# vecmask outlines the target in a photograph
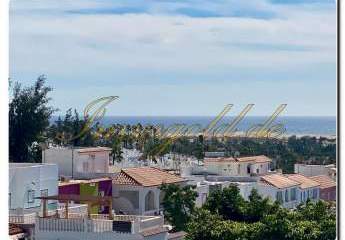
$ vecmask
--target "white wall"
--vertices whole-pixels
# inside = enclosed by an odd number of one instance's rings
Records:
[[[295,173],[299,173],[305,176],[311,176],[324,175],[328,175],[328,169],[323,165],[313,165],[299,164],[295,164],[294,167],[294,171]]]
[[[48,195],[58,195],[58,170],[57,165],[53,164],[10,164],[9,171],[9,191],[11,198],[11,204],[10,209],[14,209],[21,208],[25,209],[30,208],[39,207],[41,202],[39,199],[34,199],[34,201],[30,203],[28,201],[28,192],[33,190],[36,198],[37,197],[41,196],[41,190],[48,189]]]
[[[42,161],[46,163],[53,163],[58,165],[58,170],[59,175],[70,176],[72,176],[72,165],[75,163],[72,164],[72,156],[73,152],[72,149],[66,148],[50,148],[43,151],[42,152]]]
[[[82,174],[85,173],[109,173],[109,151],[103,151],[88,153],[79,153],[78,149],[62,148],[50,148],[42,151],[42,158],[45,163],[54,163],[58,165],[59,169],[59,175],[68,176],[79,177],[78,173]],[[84,171],[84,163],[87,163],[87,169],[88,170]],[[73,167],[73,175],[72,172],[72,165]],[[95,158],[91,157],[93,154]]]
[[[250,172],[253,173],[264,174],[268,172],[269,170],[269,163],[264,163],[236,162],[219,162],[217,163],[207,163],[206,162],[205,167],[208,173],[224,176],[250,176],[250,173],[248,173],[248,165],[250,168]]]
[[[198,194],[198,195],[196,199],[196,203],[195,201],[197,207],[201,207],[206,201],[206,200],[209,195],[209,188],[207,184],[202,185],[198,184],[200,185],[197,185],[195,190]]]
[[[113,239],[134,240],[139,240],[143,239],[142,235],[138,234],[124,234],[113,232],[105,232],[101,233],[97,232],[64,232],[60,231],[56,232],[52,232],[36,231],[35,235],[35,239],[40,240],[78,240],[82,239],[87,240],[109,240]],[[161,238],[163,240],[167,238]]]
[[[276,201],[277,192],[280,191],[282,192],[282,197],[283,199],[282,206],[286,208],[294,208],[300,203],[299,200],[299,189],[298,187],[294,187],[290,188],[279,189],[275,187],[266,185],[267,184],[260,184],[259,182],[258,187],[258,193],[262,195],[263,197],[267,197],[271,199],[272,201]],[[291,190],[292,188],[296,188],[296,200],[291,200]],[[286,189],[288,192],[288,201],[285,201],[285,193]]]
[[[315,187],[313,188],[300,189],[299,187],[298,200],[300,203],[305,202],[306,202],[308,198],[312,201],[318,201],[320,197],[320,191],[319,187]],[[316,190],[317,194],[316,193],[316,198],[313,198],[313,191]]]

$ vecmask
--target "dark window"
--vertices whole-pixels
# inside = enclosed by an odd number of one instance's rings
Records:
[[[285,202],[288,202],[289,201],[288,194],[288,190],[286,190],[285,193]]]
[[[280,191],[279,190],[276,194],[276,200],[281,203],[283,202],[282,192]]]
[[[250,169],[250,165],[247,165],[247,173],[250,174],[251,170]]]
[[[313,189],[313,199],[317,199],[318,194],[318,190],[317,189]]]
[[[291,200],[292,201],[296,200],[296,188],[293,188],[290,190]]]

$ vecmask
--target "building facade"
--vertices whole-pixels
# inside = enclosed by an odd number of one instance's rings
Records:
[[[94,177],[98,174],[105,174],[109,172],[109,156],[111,152],[111,149],[106,147],[100,147],[78,148],[62,148],[49,148],[42,151],[42,161],[45,163],[52,163],[58,165],[59,172],[59,176],[71,177],[71,178]]]
[[[185,182],[184,179],[157,168],[147,167],[136,168],[122,169],[120,173],[113,181],[113,208],[117,214],[142,215],[159,215],[162,209],[162,201],[164,197],[164,193],[160,189],[163,183],[170,184],[181,184]]]
[[[207,172],[207,173],[216,175],[225,176],[239,176],[244,177],[260,175],[264,175],[270,172],[270,165],[272,161],[271,159],[263,155],[259,155],[261,156],[256,156],[236,158],[228,157],[230,158],[205,158],[204,162],[204,166]]]
[[[9,210],[22,209],[31,209],[39,207],[41,203],[39,199],[36,199],[36,197],[58,194],[58,168],[56,164],[43,164],[21,163],[9,163]],[[54,204],[53,201],[49,203]]]

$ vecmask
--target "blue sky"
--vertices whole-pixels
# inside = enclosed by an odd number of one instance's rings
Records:
[[[333,0],[252,0],[248,1],[226,0],[127,0],[12,0],[10,11],[10,77],[26,85],[31,83],[41,74],[46,74],[48,84],[54,88],[52,95],[54,105],[63,111],[72,107],[82,111],[86,104],[99,96],[118,95],[121,99],[109,106],[107,115],[214,115],[229,103],[235,104],[229,115],[238,114],[247,103],[256,104],[249,115],[268,115],[281,103],[289,104],[282,115],[319,116],[334,116],[336,112],[336,6]]]

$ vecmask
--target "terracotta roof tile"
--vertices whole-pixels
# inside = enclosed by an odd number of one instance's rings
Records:
[[[176,183],[185,181],[184,179],[175,175],[159,169],[151,167],[137,167],[139,168],[134,168],[122,169],[120,173],[116,176],[114,180],[113,180],[115,184],[126,185],[150,186],[156,186],[160,185],[164,183]]]
[[[270,185],[281,189],[283,188],[287,188],[300,185],[300,183],[296,181],[292,180],[281,174],[273,174],[269,175],[266,175],[261,177],[261,180],[262,182]]]
[[[231,157],[219,157],[215,158],[206,158],[204,159],[204,163],[208,164],[209,163],[220,163],[235,162],[235,159]]]
[[[22,233],[26,233],[25,232],[22,228],[17,225],[10,223],[9,226],[9,235],[14,235]]]
[[[272,160],[266,156],[264,155],[260,155],[258,156],[240,157],[241,158],[225,157],[210,158],[206,158],[204,159],[204,163],[218,163],[237,162],[249,162],[260,163],[271,162]]]
[[[336,187],[336,182],[332,179],[329,177],[325,175],[318,175],[320,176],[316,176],[308,177],[311,179],[319,183],[320,184],[320,188],[323,189],[332,187]]]
[[[79,153],[83,153],[98,152],[110,151],[113,149],[106,147],[88,147],[86,148],[81,148],[77,150]]]
[[[300,187],[300,188],[304,189],[309,188],[320,186],[321,185],[317,182],[307,177],[300,174],[287,174],[286,176],[290,179],[297,182],[301,184]]]
[[[241,162],[251,162],[260,163],[271,162],[272,160],[266,156],[264,155],[257,155],[259,156],[254,156],[244,157],[236,158],[236,161]]]

